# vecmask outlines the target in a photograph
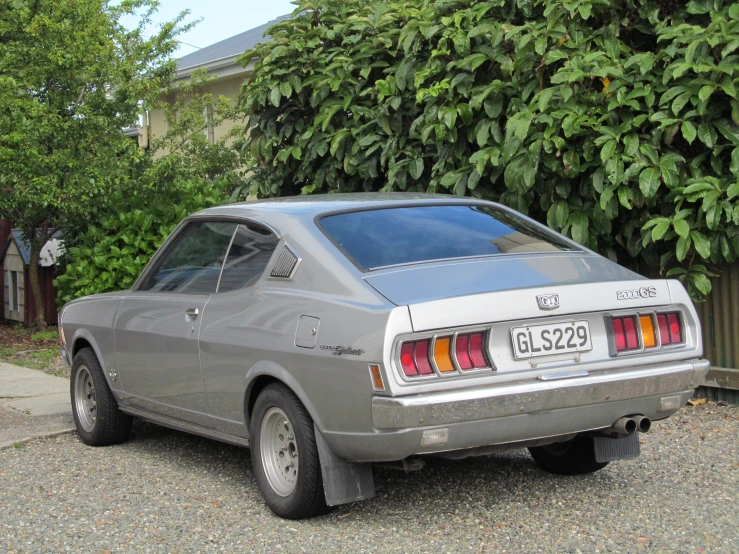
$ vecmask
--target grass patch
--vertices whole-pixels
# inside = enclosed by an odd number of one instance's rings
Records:
[[[25,443],[21,442],[16,442],[12,445],[14,449],[21,449],[25,448]]]
[[[48,329],[44,331],[38,331],[30,335],[31,340],[38,341],[53,341],[51,340],[59,341],[59,332],[55,329]]]

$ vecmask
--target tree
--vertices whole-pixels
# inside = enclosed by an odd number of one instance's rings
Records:
[[[143,156],[132,160],[127,170],[120,173],[119,190],[114,192],[110,202],[93,220],[72,230],[67,253],[62,261],[63,271],[56,280],[61,303],[83,296],[129,288],[162,243],[183,218],[195,211],[227,202],[234,191],[245,187],[250,162],[231,146],[231,133],[212,143],[206,137],[205,129],[210,124],[237,123],[238,114],[232,99],[202,91],[202,86],[210,79],[203,73],[196,73],[188,81],[174,84],[153,107],[164,112],[168,131],[153,141],[152,148]],[[236,124],[232,132],[240,133]]]
[[[153,36],[147,38],[145,28],[159,5],[156,0],[0,0],[0,190],[0,212],[22,230],[30,243],[29,280],[36,306],[42,306],[38,274],[39,251],[54,232],[88,221],[107,202],[122,180],[121,170],[143,154],[131,140],[124,137],[121,130],[136,124],[141,112],[171,80],[175,70],[171,55],[177,47],[175,38],[185,27],[180,26],[184,13],[175,20],[162,26]],[[127,29],[121,19],[140,15],[137,28]],[[37,323],[40,328],[46,327],[43,310],[38,309]]]
[[[500,201],[543,222],[587,246],[631,267],[653,265],[681,279],[698,301],[710,291],[709,265],[739,259],[739,4],[725,0],[484,0],[390,0],[380,3],[357,0],[300,0],[292,18],[269,29],[273,39],[244,54],[241,62],[255,65],[242,90],[243,107],[249,119],[243,142],[255,157],[256,169],[249,188],[253,196],[276,196],[293,193],[383,190],[446,192]]]

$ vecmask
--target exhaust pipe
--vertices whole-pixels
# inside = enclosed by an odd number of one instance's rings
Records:
[[[633,418],[636,422],[638,431],[642,433],[646,433],[650,430],[651,426],[651,420],[647,417],[638,415]]]
[[[622,417],[615,422],[612,426],[611,429],[619,435],[629,436],[638,430],[638,423],[634,418],[628,417]]]

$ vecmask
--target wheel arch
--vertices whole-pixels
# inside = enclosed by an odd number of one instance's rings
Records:
[[[277,364],[270,362],[266,362],[262,364],[257,364],[246,374],[246,384],[244,400],[244,419],[247,430],[250,426],[251,415],[257,399],[262,390],[272,383],[280,383],[292,391],[299,399],[319,429],[323,428],[315,407],[300,384],[288,370]]]
[[[88,347],[92,349],[102,369],[104,375],[109,387],[111,387],[110,378],[104,357],[97,342],[91,333],[85,329],[78,329],[72,337],[70,354],[71,353],[70,363],[74,365],[74,358],[81,349]]]

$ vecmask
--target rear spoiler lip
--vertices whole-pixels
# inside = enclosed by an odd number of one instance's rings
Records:
[[[547,286],[482,293],[458,297],[453,297],[408,305],[413,331],[420,332],[438,329],[539,318],[548,316],[555,318],[559,316],[568,317],[576,314],[600,311],[611,311],[669,305],[673,304],[672,288],[680,283],[663,280],[631,280],[627,281],[613,281]],[[537,295],[559,294],[560,307],[545,311],[538,307]],[[644,288],[648,289],[646,296],[619,300],[616,293],[620,291],[638,291]]]

